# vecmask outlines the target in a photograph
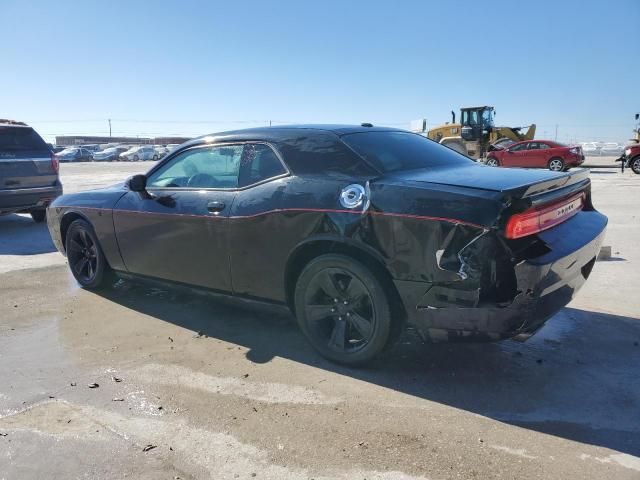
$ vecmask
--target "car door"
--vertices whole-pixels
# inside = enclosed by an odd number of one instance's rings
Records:
[[[548,162],[553,155],[554,150],[547,144],[542,142],[538,142],[538,148],[536,151],[536,167],[543,168],[548,168]]]
[[[290,227],[281,213],[288,183],[291,177],[284,163],[274,147],[265,143],[248,143],[245,147],[240,172],[240,189],[233,205],[230,219],[231,268],[234,293],[239,295],[271,299],[278,299],[283,289],[283,269],[287,259],[281,255],[290,251],[283,244],[284,234]]]
[[[529,142],[527,152],[526,165],[522,165],[528,167],[539,168],[545,166],[543,146],[545,147],[547,146],[539,142]]]
[[[114,207],[114,226],[123,261],[129,272],[187,284],[195,285],[225,292],[231,292],[228,225],[229,214],[237,191],[243,144],[217,144],[191,147],[172,156],[153,169],[148,175],[146,192],[127,192]]]
[[[527,150],[529,142],[522,142],[514,145],[508,148],[503,158],[503,165],[510,167],[522,167],[526,166]]]

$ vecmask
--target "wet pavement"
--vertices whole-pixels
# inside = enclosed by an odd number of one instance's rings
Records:
[[[612,245],[612,260],[597,262],[591,277],[574,301],[525,344],[511,341],[488,344],[426,345],[409,332],[395,349],[366,369],[349,369],[326,362],[309,348],[288,312],[243,302],[153,288],[122,281],[99,293],[80,290],[64,264],[64,258],[48,250],[46,232],[23,216],[11,215],[0,219],[0,479],[51,478],[268,478],[272,479],[343,478],[373,479],[518,478],[640,478],[640,299],[634,294],[639,280],[640,250],[635,242],[640,232],[640,218],[629,201],[640,193],[640,177],[604,170],[592,175],[595,205],[611,218],[605,245]],[[82,189],[87,177],[110,183],[118,179],[117,164],[63,165],[63,180],[73,189]],[[128,174],[148,168],[142,164],[127,164]]]

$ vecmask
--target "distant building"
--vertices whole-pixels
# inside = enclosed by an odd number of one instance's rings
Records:
[[[128,144],[154,144],[158,145],[179,144],[191,139],[188,137],[155,137],[151,138],[147,137],[118,137],[96,136],[56,136],[56,145],[63,146],[97,144],[113,144],[117,143]]]

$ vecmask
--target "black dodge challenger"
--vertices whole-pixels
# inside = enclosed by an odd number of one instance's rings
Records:
[[[84,288],[104,287],[109,274],[185,285],[231,295],[289,305],[310,343],[328,359],[348,364],[365,363],[390,345],[408,323],[430,340],[472,340],[525,339],[569,301],[591,273],[608,220],[593,208],[588,170],[580,169],[564,173],[522,169],[494,169],[477,163],[418,134],[364,124],[360,126],[299,126],[251,129],[210,135],[183,144],[145,174],[133,176],[122,186],[60,196],[48,209],[48,225],[56,246],[67,257],[74,276]]]

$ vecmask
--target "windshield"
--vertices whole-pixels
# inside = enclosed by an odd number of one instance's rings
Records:
[[[492,110],[488,108],[482,112],[483,125],[485,128],[491,126],[493,126],[493,110]]]
[[[388,172],[426,168],[443,165],[462,164],[468,164],[472,160],[421,135],[405,132],[367,132],[348,134],[341,137],[344,142],[369,163],[382,172]]]

